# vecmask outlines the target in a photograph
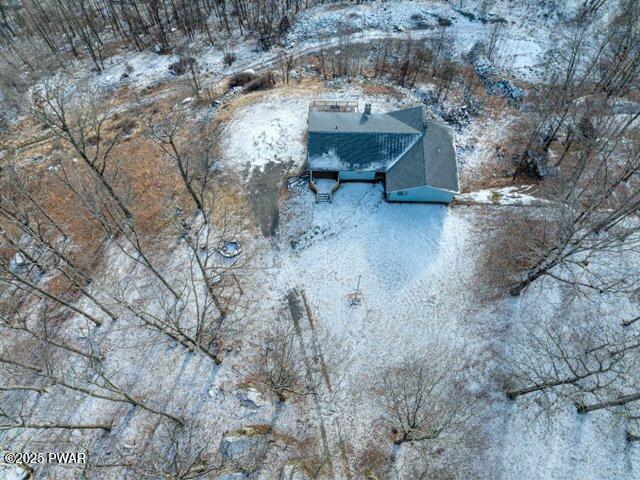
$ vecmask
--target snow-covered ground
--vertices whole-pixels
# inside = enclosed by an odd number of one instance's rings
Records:
[[[281,294],[291,288],[304,289],[320,327],[326,329],[348,353],[344,387],[347,393],[338,400],[338,421],[344,437],[357,444],[366,438],[376,417],[376,411],[366,394],[369,375],[435,348],[443,348],[473,367],[472,381],[467,387],[469,392],[485,394],[490,400],[490,412],[482,430],[485,445],[467,467],[473,475],[462,478],[523,479],[587,479],[640,478],[640,472],[633,466],[640,458],[637,448],[625,448],[624,427],[611,428],[611,416],[607,413],[580,417],[573,408],[557,415],[550,424],[534,420],[528,410],[508,401],[492,378],[504,368],[489,355],[493,342],[508,341],[507,337],[491,336],[491,330],[525,319],[531,312],[540,312],[540,292],[532,292],[500,309],[495,305],[487,311],[477,303],[477,260],[483,248],[475,228],[483,207],[390,204],[384,201],[382,186],[352,183],[342,185],[335,194],[333,204],[315,204],[311,193],[296,194],[285,204],[281,217],[277,271],[273,288]],[[359,287],[361,305],[351,305],[349,297]],[[542,294],[552,300],[557,291]],[[553,309],[551,300],[545,308]]]
[[[277,163],[292,161],[300,167],[304,162],[304,145],[302,138],[306,125],[306,112],[308,108],[308,99],[301,96],[279,96],[275,99],[273,94],[268,94],[272,101],[263,101],[251,104],[240,109],[233,121],[225,125],[223,134],[222,149],[229,166],[241,171],[248,166],[262,169],[268,163],[273,161]]]
[[[473,288],[470,282],[473,272],[472,255],[460,257],[459,252],[472,248],[464,219],[439,205],[398,205],[384,202],[382,185],[345,183],[335,192],[332,204],[315,204],[310,193],[295,199],[283,210],[282,243],[295,245],[281,260],[277,282],[280,288],[307,287],[308,295],[323,323],[345,343],[352,347],[354,379],[369,368],[400,360],[436,338],[456,344],[465,343],[465,333],[451,322],[448,313],[454,304],[462,311],[473,306],[473,296],[467,293]],[[356,290],[359,280],[363,295],[362,303],[355,307],[349,304],[347,296]],[[442,334],[442,328],[453,334],[448,338]],[[463,275],[446,275],[451,269]]]
[[[456,201],[460,203],[476,203],[485,204],[508,205],[518,205],[539,206],[545,203],[545,200],[528,194],[529,190],[533,189],[532,185],[524,186],[512,186],[500,188],[474,191],[464,194],[456,195]]]
[[[305,44],[324,38],[330,38],[341,32],[361,41],[365,37],[385,34],[428,38],[438,35],[439,27],[443,23],[446,34],[451,36],[453,42],[452,47],[457,55],[463,55],[469,52],[475,43],[487,40],[489,30],[497,23],[502,24],[504,37],[498,44],[498,63],[509,72],[521,78],[530,78],[541,60],[543,54],[550,44],[550,32],[571,9],[564,6],[555,11],[533,2],[499,2],[490,10],[485,22],[480,18],[477,10],[479,2],[434,2],[401,0],[390,2],[376,1],[357,5],[349,4],[339,7],[332,4],[321,5],[303,12],[298,16],[288,36],[289,45]]]
[[[522,404],[507,401],[495,377],[505,369],[494,354],[503,344],[518,341],[519,327],[531,312],[552,308],[562,295],[558,287],[542,290],[533,288],[519,299],[480,305],[478,297],[478,260],[483,252],[482,218],[496,204],[537,206],[543,202],[531,193],[532,186],[483,189],[459,195],[458,201],[469,205],[445,206],[385,203],[381,184],[343,184],[334,194],[332,204],[316,204],[310,191],[288,192],[280,206],[279,227],[273,239],[242,237],[245,253],[255,248],[270,267],[257,269],[248,291],[259,299],[257,320],[272,316],[286,294],[295,288],[305,292],[319,328],[338,344],[344,357],[334,396],[324,398],[322,407],[332,423],[331,436],[339,433],[357,450],[370,435],[378,413],[367,392],[371,375],[434,348],[448,350],[472,369],[472,380],[463,388],[487,399],[488,409],[482,425],[482,446],[459,474],[464,479],[529,480],[583,480],[640,479],[640,449],[624,442],[625,428],[606,411],[580,416],[571,408],[559,413],[548,423],[537,422]],[[129,386],[142,395],[163,385],[162,395],[151,400],[200,421],[216,443],[223,432],[250,423],[269,423],[274,414],[274,404],[255,391],[239,388],[246,357],[242,349],[257,337],[254,323],[239,334],[236,348],[218,368],[208,358],[184,351],[139,328],[128,330],[134,321],[126,318],[103,329],[109,370],[122,372]],[[235,111],[221,133],[222,169],[229,172],[262,171],[271,163],[304,165],[304,137],[309,99],[338,99],[373,103],[374,112],[418,104],[419,100],[403,89],[398,97],[367,93],[362,85],[337,83],[333,85],[288,87],[254,95]],[[365,42],[386,37],[389,32],[396,37],[436,35],[439,22],[450,21],[447,31],[454,37],[456,54],[463,55],[496,23],[479,21],[474,2],[434,2],[401,0],[350,5],[322,4],[298,15],[286,40],[290,52],[308,52],[338,40],[335,34],[346,27],[355,40]],[[505,22],[506,36],[500,63],[510,73],[529,80],[551,38],[550,34],[580,2],[522,2],[498,1],[489,19]],[[88,76],[107,91],[126,85],[141,89],[173,79],[168,68],[179,56],[136,51],[111,57],[103,74]],[[456,132],[462,179],[473,178],[492,166],[495,150],[514,117],[476,119]],[[214,84],[235,71],[272,64],[278,52],[259,52],[249,38],[233,45],[237,63],[225,67],[222,50],[206,46],[194,52],[209,83]],[[90,420],[123,416],[112,435],[134,440],[145,426],[144,415],[125,407],[78,399],[65,413],[70,420]],[[146,283],[139,270],[119,252],[110,251],[107,261],[109,268],[101,283],[125,288],[128,282]],[[275,428],[292,434],[314,424],[293,405],[284,406]],[[40,409],[64,408],[58,391],[39,399]],[[184,267],[184,250],[177,239],[171,260],[177,273]],[[145,378],[137,367],[143,362],[154,365],[155,378]],[[260,480],[275,478],[276,472],[265,469]],[[353,305],[354,293],[361,301]],[[146,444],[132,446],[142,451]]]

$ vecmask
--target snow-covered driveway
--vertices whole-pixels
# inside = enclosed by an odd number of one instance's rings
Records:
[[[297,196],[282,214],[282,240],[292,246],[281,253],[277,285],[281,288],[299,287],[305,289],[320,322],[352,350],[354,375],[360,367],[370,369],[372,364],[388,365],[390,352],[400,357],[444,338],[458,345],[469,343],[463,336],[455,315],[472,306],[472,288],[474,261],[474,243],[468,232],[469,226],[463,215],[442,205],[408,204],[393,204],[382,201],[382,185],[350,183],[342,185],[335,194],[333,204],[315,204],[310,193]],[[347,297],[356,290],[359,278],[363,302],[358,306],[351,306]]]

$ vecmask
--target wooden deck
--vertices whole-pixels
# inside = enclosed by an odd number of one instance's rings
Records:
[[[354,112],[358,111],[359,105],[359,101],[350,101],[328,100],[314,100],[309,103],[309,112],[313,111],[334,112]]]

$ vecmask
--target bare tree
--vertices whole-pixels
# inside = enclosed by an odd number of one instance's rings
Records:
[[[12,308],[3,303],[3,310],[0,314],[0,330],[6,338],[13,337],[15,342],[19,340],[31,344],[40,344],[40,348],[49,347],[66,352],[71,355],[77,355],[90,362],[99,363],[104,360],[103,356],[93,348],[86,348],[71,339],[69,333],[61,331],[56,324],[60,319],[50,302],[44,301],[34,302],[30,304],[18,303]]]
[[[268,48],[286,32],[290,25],[289,10],[294,7],[296,12],[302,7],[298,0],[292,3],[281,0],[273,2],[240,2],[236,0],[213,2],[206,0],[196,0],[188,2],[178,2],[171,0],[132,0],[125,3],[114,3],[107,0],[85,1],[79,4],[71,0],[44,1],[26,0],[14,8],[0,7],[0,47],[13,48],[15,44],[22,42],[41,44],[51,57],[57,57],[60,64],[66,64],[70,59],[87,58],[95,70],[100,71],[104,68],[104,46],[114,39],[141,50],[151,48],[160,53],[166,53],[187,42],[191,43],[201,38],[213,45],[218,44],[220,36],[229,36],[239,31],[240,35],[251,32],[257,35],[263,48]],[[304,6],[308,6],[316,2],[305,2]]]
[[[495,63],[501,52],[505,38],[505,30],[504,26],[501,22],[497,22],[490,27],[487,33],[487,36],[485,48],[485,53],[488,59],[493,63]]]
[[[62,168],[60,178],[73,194],[77,196],[86,210],[120,250],[132,260],[148,269],[176,299],[180,296],[152,259],[144,239],[137,227],[133,213],[130,208],[130,193],[126,185],[120,178],[120,167],[113,157],[113,152],[120,139],[122,129],[116,129],[116,134],[105,134],[108,122],[113,121],[113,111],[108,102],[101,98],[86,85],[82,85],[70,92],[60,82],[46,81],[35,95],[31,113],[58,137],[69,144],[81,158],[95,182],[87,182],[83,175]]]
[[[306,367],[306,361],[300,347],[299,340],[294,326],[290,319],[282,317],[271,323],[271,327],[260,341],[254,345],[254,353],[253,358],[247,370],[247,376],[250,381],[263,386],[275,396],[279,403],[284,403],[291,397],[309,395],[322,383],[322,377],[318,375],[315,379],[305,375]]]
[[[291,73],[296,64],[296,60],[295,56],[283,49],[280,51],[278,56],[283,79],[286,84],[289,84]]]
[[[78,356],[71,358],[66,362],[61,361],[60,355],[47,349],[39,349],[33,359],[24,359],[15,356],[9,357],[6,350],[0,356],[0,363],[3,382],[20,386],[19,391],[25,392],[29,390],[39,391],[48,390],[56,386],[97,399],[134,406],[153,414],[164,417],[182,426],[183,420],[176,415],[156,407],[150,403],[131,394],[128,390],[117,383],[106,370],[102,363],[82,361],[82,357]]]
[[[243,301],[244,294],[241,279],[252,267],[251,263],[256,252],[244,252],[241,258],[225,259],[224,250],[226,244],[241,233],[235,225],[236,220],[231,212],[223,206],[217,204],[211,174],[217,158],[214,154],[215,132],[209,127],[201,127],[195,141],[191,135],[184,135],[188,125],[184,119],[176,114],[160,120],[150,118],[148,133],[176,168],[188,193],[196,208],[194,215],[178,215],[176,227],[187,249],[190,278],[183,289],[182,298],[170,310],[177,313],[191,305],[196,304],[196,316],[195,341],[201,345],[217,344],[219,350],[224,331],[232,322],[241,320],[250,306]]]
[[[98,471],[108,468],[124,467],[131,474],[142,477],[147,476],[185,480],[204,478],[223,472],[224,466],[222,459],[214,447],[212,433],[216,425],[207,426],[209,434],[203,435],[203,425],[193,424],[186,427],[179,426],[172,422],[162,421],[154,430],[141,451],[117,451],[117,460],[113,465],[108,464],[90,466],[94,470]]]
[[[487,16],[488,15],[490,10],[492,9],[496,2],[495,0],[482,0],[479,5],[478,10],[479,15],[482,20],[486,20]]]
[[[567,322],[564,314],[560,312],[555,317],[536,317],[518,336],[521,340],[511,346],[505,364],[509,366],[510,375],[506,392],[510,399],[520,398],[525,405],[534,406],[539,413],[550,414],[557,409],[563,410],[567,405],[574,405],[577,412],[583,414],[602,409],[610,410],[620,418],[627,422],[631,440],[639,418],[640,394],[635,386],[638,381],[638,353],[640,349],[640,334],[631,327],[622,327],[619,322],[595,312],[590,312],[578,322]]]
[[[529,285],[540,277],[549,276],[566,284],[601,291],[635,292],[638,287],[624,266],[622,271],[613,271],[608,258],[624,251],[630,252],[637,251],[640,244],[640,229],[635,217],[640,210],[640,193],[638,173],[640,169],[640,138],[638,130],[632,123],[640,116],[639,112],[621,122],[612,121],[601,129],[602,141],[588,144],[569,161],[565,161],[565,166],[554,179],[552,186],[553,207],[547,211],[548,219],[546,231],[547,246],[533,253],[531,265],[511,289],[512,295],[518,295]]]
[[[640,207],[639,170],[640,154],[638,121],[640,109],[622,117],[614,115],[614,100],[637,88],[640,69],[640,53],[637,25],[640,19],[637,1],[624,1],[606,27],[595,31],[588,23],[577,24],[559,43],[559,48],[550,55],[549,79],[532,98],[536,120],[528,124],[533,130],[518,161],[518,168],[544,178],[543,185],[552,204],[546,215],[545,242],[530,250],[531,263],[515,281],[510,293],[517,295],[539,278],[547,276],[565,284],[588,290],[633,293],[638,287],[627,267],[617,272],[610,268],[617,263],[609,260],[622,252],[637,251],[639,239],[636,217]],[[548,160],[552,149],[555,153],[554,162]]]
[[[636,364],[635,357],[640,345],[640,337],[625,331],[616,325],[604,325],[600,322],[590,318],[585,318],[578,324],[566,324],[561,313],[557,318],[545,318],[537,319],[519,336],[524,340],[511,355],[508,363],[512,370],[512,386],[507,391],[508,398],[514,399],[523,395],[535,394],[544,398],[550,407],[558,401],[580,402],[585,395],[600,395],[617,385],[631,384]]]
[[[392,368],[380,375],[373,390],[375,398],[383,413],[383,420],[392,433],[394,444],[413,443],[446,438],[450,440],[462,435],[469,420],[472,416],[476,407],[472,399],[456,388],[461,379],[455,377],[461,373],[461,367],[453,357],[431,350],[428,356],[408,361],[397,367]]]
[[[640,71],[640,51],[638,47],[640,12],[637,0],[622,1],[616,13],[608,23],[597,29],[586,22],[579,22],[562,32],[555,42],[556,46],[547,53],[546,79],[528,96],[535,121],[529,124],[528,137],[516,161],[517,167],[514,177],[522,171],[542,178],[550,173],[547,163],[550,148],[567,125],[576,109],[582,110],[582,117],[607,108],[610,101],[616,97],[624,95],[637,87],[637,81]],[[562,161],[563,155],[557,163]]]
[[[5,271],[12,280],[24,287],[28,287],[30,282],[35,286],[29,290],[44,291],[44,295],[52,295],[45,285],[39,285],[38,276],[53,273],[57,274],[66,280],[73,291],[79,292],[113,320],[118,320],[112,308],[99,299],[88,287],[91,280],[90,273],[95,266],[94,261],[86,262],[87,257],[95,260],[94,252],[73,253],[71,236],[64,227],[43,208],[37,197],[45,187],[36,181],[25,182],[12,165],[3,170],[5,174],[0,185],[0,219],[2,223],[0,230],[0,236],[4,242],[24,258],[29,265],[29,275],[19,275],[14,271]],[[102,322],[83,310],[83,315],[98,325]],[[57,301],[63,306],[78,310],[76,305],[71,306]]]
[[[107,423],[70,423],[58,421],[49,421],[41,422],[32,419],[27,415],[20,413],[10,413],[4,408],[0,406],[0,431],[18,429],[47,430],[103,430],[107,432],[111,431],[111,425]]]

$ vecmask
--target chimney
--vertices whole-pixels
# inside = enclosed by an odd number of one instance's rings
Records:
[[[369,103],[365,103],[364,111],[364,115],[368,115],[367,116],[371,114],[371,104]]]

